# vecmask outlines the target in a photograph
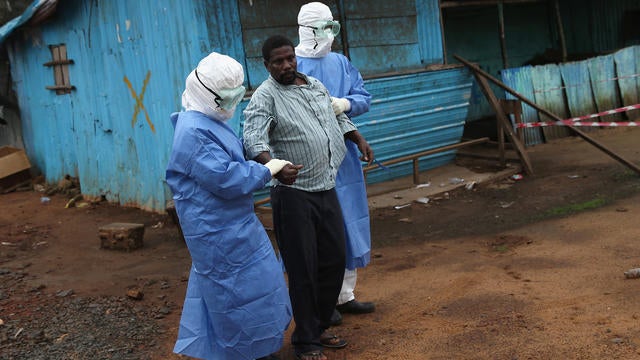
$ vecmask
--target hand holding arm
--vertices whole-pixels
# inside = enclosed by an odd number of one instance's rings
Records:
[[[277,159],[272,158],[269,152],[263,152],[254,158],[254,161],[258,162],[267,166],[271,170],[271,165],[266,165],[275,160],[277,161],[271,164],[275,167],[281,164],[283,165],[276,172],[272,172],[272,176],[282,183],[286,185],[292,185],[295,181],[297,177],[298,172],[304,165],[294,165],[288,161]]]
[[[345,98],[341,98],[331,97],[331,104],[335,115],[337,115],[344,112],[348,112],[351,108],[351,104],[349,100]]]
[[[299,170],[303,168],[303,165],[294,165],[290,163],[284,166],[280,172],[275,175],[275,178],[282,183],[286,185],[292,185],[296,181]]]
[[[271,175],[274,176],[280,172],[283,168],[285,166],[288,164],[292,165],[292,163],[288,161],[279,159],[275,159],[273,158],[264,164],[270,171]]]

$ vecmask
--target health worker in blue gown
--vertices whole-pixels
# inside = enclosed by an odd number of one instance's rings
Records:
[[[252,192],[262,188],[289,162],[275,158],[264,165],[251,160],[245,160],[242,143],[236,134],[226,123],[243,97],[246,89],[242,86],[244,75],[242,66],[231,57],[213,52],[202,60],[186,79],[186,88],[182,96],[184,111],[172,114],[171,118],[175,131],[170,158],[166,172],[166,180],[172,192],[176,210],[192,262],[178,336],[173,352],[201,359],[237,360],[242,359],[276,359],[275,353],[281,348],[285,332],[291,319],[290,302],[281,264],[277,260],[272,246],[263,226],[254,212]]]
[[[322,82],[332,97],[332,104],[335,114],[343,113],[352,118],[369,111],[371,96],[365,89],[363,78],[359,72],[344,55],[330,51],[333,41],[340,31],[340,24],[334,20],[330,8],[325,4],[318,2],[312,2],[302,6],[298,14],[299,36],[300,42],[295,48],[298,71],[316,78]],[[372,312],[376,309],[373,302],[360,302],[356,300],[354,292],[357,276],[356,268],[366,267],[370,260],[371,241],[369,213],[365,182],[357,145],[346,138],[347,153],[339,169],[336,180],[336,189],[343,216],[347,241],[346,246],[346,268],[341,291],[338,299],[337,308],[332,317],[332,324],[337,325],[342,321],[341,313],[363,314]]]

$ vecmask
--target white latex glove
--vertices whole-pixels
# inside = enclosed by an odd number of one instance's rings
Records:
[[[337,115],[341,113],[349,111],[351,108],[350,102],[348,99],[344,98],[339,98],[331,97],[331,102],[334,113]]]
[[[273,158],[265,164],[264,164],[269,170],[272,176],[274,176],[279,172],[281,171],[284,166],[288,164],[293,164],[290,162],[285,160],[277,159]]]

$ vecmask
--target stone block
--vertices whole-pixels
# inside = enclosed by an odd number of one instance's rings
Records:
[[[113,223],[100,227],[99,230],[100,244],[102,249],[124,250],[129,251],[143,247],[144,226],[143,224],[129,223]]]

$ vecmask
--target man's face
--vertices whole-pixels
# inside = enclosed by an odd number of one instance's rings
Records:
[[[281,84],[286,85],[290,85],[294,83],[296,78],[297,63],[293,47],[287,45],[274,49],[271,51],[269,60],[264,62],[266,68],[272,77]]]

